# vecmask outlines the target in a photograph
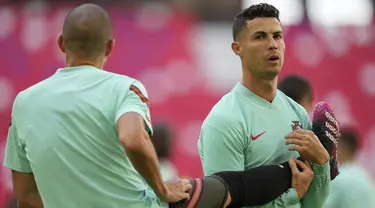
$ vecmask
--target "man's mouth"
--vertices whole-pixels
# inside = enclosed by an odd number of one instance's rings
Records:
[[[268,61],[276,61],[280,60],[280,57],[277,55],[272,55],[268,57]]]

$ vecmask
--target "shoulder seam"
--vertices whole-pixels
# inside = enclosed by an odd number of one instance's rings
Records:
[[[241,132],[241,129],[238,129],[235,124],[235,122],[239,124],[240,126],[241,124],[237,119],[233,119],[233,122],[231,122],[227,125],[224,125],[229,127],[227,128],[233,128],[239,132]],[[225,133],[225,131],[223,129],[211,124],[211,123],[204,121],[203,124],[215,129],[216,130],[220,132]]]

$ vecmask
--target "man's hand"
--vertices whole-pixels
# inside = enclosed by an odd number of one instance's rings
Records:
[[[164,201],[171,203],[177,202],[183,200],[189,200],[190,196],[188,192],[192,189],[192,185],[190,184],[189,180],[183,179],[179,180],[171,180],[166,182],[165,184],[166,188],[166,192],[160,195],[159,197]]]
[[[326,164],[329,159],[329,154],[316,136],[312,131],[305,130],[301,129],[298,126],[297,130],[294,131],[290,133],[285,136],[286,140],[286,144],[295,144],[291,146],[289,146],[289,150],[294,151],[298,151],[303,158],[306,159],[310,160],[314,163],[319,165],[323,165]]]
[[[299,199],[300,199],[304,196],[308,189],[314,177],[314,174],[312,170],[311,166],[308,161],[303,162],[299,160],[292,158],[290,159],[289,160],[289,165],[291,169],[292,173],[292,188],[294,188],[298,195]],[[297,167],[297,164],[302,169],[301,173]]]

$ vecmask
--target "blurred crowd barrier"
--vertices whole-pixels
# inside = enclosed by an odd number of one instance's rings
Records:
[[[114,21],[116,44],[115,49],[106,66],[106,70],[134,77],[143,82],[148,91],[153,122],[161,121],[167,122],[173,127],[174,135],[172,160],[176,167],[180,176],[196,177],[202,175],[201,165],[197,151],[197,142],[201,124],[212,107],[224,94],[230,90],[239,79],[241,74],[240,62],[231,51],[231,21],[198,21],[197,16],[178,7],[170,7],[163,4],[145,4],[141,5],[121,7],[117,5],[107,7]],[[360,161],[375,174],[375,166],[370,163],[375,157],[375,25],[348,27],[333,27],[317,26],[302,22],[298,25],[285,27],[286,57],[284,68],[281,76],[291,73],[299,74],[307,77],[312,83],[315,93],[315,100],[325,100],[332,104],[342,125],[350,125],[359,129],[363,137]],[[50,76],[60,67],[64,67],[64,56],[58,49],[56,42],[65,14],[73,7],[66,5],[40,5],[28,7],[19,5],[0,7],[0,160],[2,160],[13,100],[18,92]],[[0,166],[0,207],[3,207],[11,189],[10,172]]]

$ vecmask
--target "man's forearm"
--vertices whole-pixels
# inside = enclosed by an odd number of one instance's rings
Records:
[[[42,208],[44,207],[42,201],[42,200],[39,193],[37,192],[33,192],[28,194],[27,193],[27,197],[26,195],[23,200],[21,200],[17,201],[18,205],[18,208]]]
[[[331,183],[330,170],[329,162],[327,162],[324,166],[314,165],[313,164],[313,168],[315,176],[307,192],[301,201],[303,207],[306,208],[321,208],[329,195],[331,187]]]
[[[160,195],[166,192],[165,188],[160,171],[156,153],[150,139],[145,139],[143,143],[136,148],[129,149],[125,148],[127,155],[135,168],[146,181],[155,192],[156,194]]]

